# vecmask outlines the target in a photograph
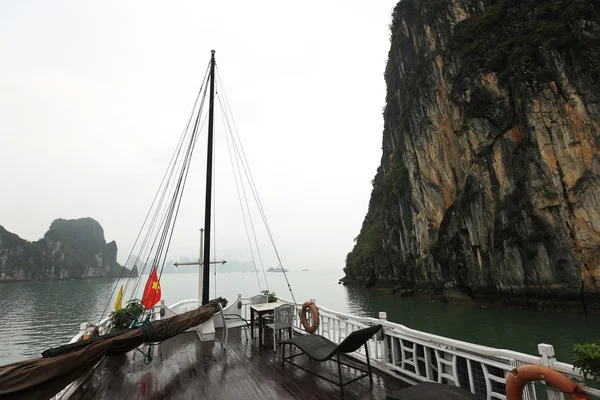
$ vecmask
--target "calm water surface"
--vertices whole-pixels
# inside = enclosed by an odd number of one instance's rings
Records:
[[[559,361],[569,361],[569,347],[576,342],[596,341],[600,340],[600,317],[577,314],[541,313],[508,309],[484,309],[474,306],[440,304],[412,298],[397,298],[378,291],[345,287],[336,283],[343,274],[340,270],[290,271],[288,275],[296,300],[302,302],[310,298],[316,298],[318,304],[333,310],[364,316],[376,317],[379,311],[387,311],[389,321],[401,323],[411,328],[479,344],[537,354],[537,343],[549,343],[554,345]],[[4,311],[0,326],[0,365],[39,356],[46,348],[67,342],[76,333],[81,322],[99,320],[117,280],[96,279],[55,282],[37,282],[0,284],[0,309]],[[220,273],[211,277],[211,298],[216,297],[214,291],[215,285],[218,295],[233,301],[240,292],[246,298],[259,292],[256,275],[251,273]],[[161,278],[162,294],[167,304],[197,296],[197,274],[168,274]],[[267,273],[269,288],[283,298],[291,299],[282,273]],[[265,289],[264,279],[261,279],[261,288]]]

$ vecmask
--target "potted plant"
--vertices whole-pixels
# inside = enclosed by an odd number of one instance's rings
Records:
[[[267,295],[268,297],[268,301],[269,303],[276,302],[278,299],[275,292],[271,292],[268,290],[263,290],[262,293],[263,295]]]
[[[600,382],[600,346],[594,343],[586,343],[584,344],[575,344],[572,349],[572,362],[574,369],[578,369],[583,374],[585,379],[589,379],[595,382]]]
[[[138,321],[140,317],[145,313],[145,307],[141,303],[140,299],[134,299],[127,302],[126,306],[118,310],[112,312],[109,316],[111,324],[111,332],[126,329],[131,327],[134,323]]]

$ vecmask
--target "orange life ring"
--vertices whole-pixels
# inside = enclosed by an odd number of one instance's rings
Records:
[[[549,385],[567,395],[570,400],[585,400],[589,399],[582,388],[576,383],[564,375],[556,371],[546,367],[537,365],[525,365],[512,370],[509,374],[506,380],[506,400],[522,400],[522,393],[527,383],[534,381],[544,381]]]
[[[311,301],[307,301],[302,305],[301,314],[301,321],[303,326],[307,332],[311,334],[315,332],[318,328],[320,319],[318,310],[315,304]],[[308,322],[306,318],[306,312],[309,308],[313,317],[313,323],[311,327]]]

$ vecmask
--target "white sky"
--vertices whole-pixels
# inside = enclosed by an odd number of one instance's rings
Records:
[[[314,1],[295,2],[281,1],[18,1],[0,0],[0,225],[28,240],[40,239],[54,218],[93,217],[103,225],[106,239],[118,242],[120,263],[126,259],[184,125],[213,48],[252,171],[285,267],[291,268],[342,268],[367,210],[372,180],[381,157],[382,110],[385,98],[384,68],[389,47],[388,27],[396,0]],[[221,257],[246,261],[250,258],[226,148],[218,138],[216,146],[217,250]],[[196,255],[199,229],[203,225],[205,148],[205,131],[195,155],[169,258]],[[277,265],[262,233],[258,233],[266,268]],[[219,117],[216,135],[224,133]]]

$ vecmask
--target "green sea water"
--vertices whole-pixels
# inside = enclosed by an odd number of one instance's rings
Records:
[[[343,274],[340,270],[291,271],[287,274],[296,300],[300,303],[314,297],[318,304],[332,310],[364,316],[377,317],[379,311],[387,312],[388,320],[399,323],[411,328],[469,342],[533,354],[537,354],[537,343],[553,344],[559,361],[570,362],[570,346],[576,342],[600,341],[600,317],[580,314],[558,313],[545,313],[513,309],[481,308],[477,306],[441,304],[414,298],[396,298],[380,291],[346,287],[336,283]],[[47,348],[67,342],[77,332],[80,322],[98,321],[108,303],[111,308],[113,301],[110,296],[118,281],[113,279],[91,279],[53,282],[35,282],[0,284],[0,309],[4,311],[0,325],[0,365],[39,356]],[[267,288],[261,272],[260,286],[254,273],[220,273],[211,277],[211,297],[222,296],[234,301],[238,293],[247,298]],[[162,295],[167,304],[197,296],[198,276],[193,273],[181,274],[165,274],[161,279]],[[270,290],[287,299],[291,299],[283,273],[266,273]]]

